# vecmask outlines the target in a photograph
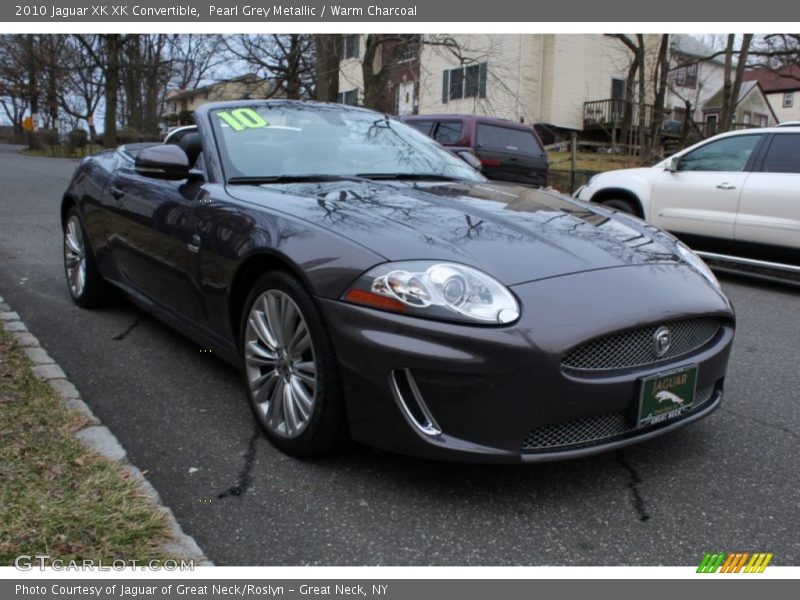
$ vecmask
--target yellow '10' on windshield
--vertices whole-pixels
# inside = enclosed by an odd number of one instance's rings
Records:
[[[268,125],[267,121],[251,108],[239,108],[229,112],[223,111],[217,113],[218,117],[232,128],[232,130],[237,132],[249,129],[254,129],[266,127]]]

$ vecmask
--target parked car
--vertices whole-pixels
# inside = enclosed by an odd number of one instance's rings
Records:
[[[649,168],[625,169],[598,174],[574,194],[577,198],[602,204],[637,216],[676,235],[719,268],[750,272],[765,277],[800,282],[800,127],[779,127],[736,131],[722,134],[701,142]]]
[[[800,127],[800,121],[787,121],[776,125],[776,127]]]
[[[64,260],[68,290],[77,305],[88,308],[108,301],[110,291],[121,290],[141,307],[239,368],[253,413],[274,445],[292,455],[320,454],[348,437],[378,447],[431,458],[493,462],[527,462],[568,458],[614,449],[648,439],[705,417],[720,404],[734,329],[734,313],[710,270],[677,239],[626,215],[525,186],[491,182],[417,130],[378,113],[354,107],[285,100],[209,103],[196,110],[197,131],[184,136],[178,144],[130,145],[83,159],[63,196]]]
[[[416,115],[403,117],[402,120],[446,147],[456,152],[464,150],[474,153],[481,162],[483,174],[493,180],[506,181],[536,186],[547,186],[549,165],[546,153],[538,136],[534,129],[526,125],[501,119],[474,115]]]

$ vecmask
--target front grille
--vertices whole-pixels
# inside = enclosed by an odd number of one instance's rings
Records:
[[[562,360],[562,367],[567,370],[582,371],[596,371],[613,370],[647,366],[681,357],[691,353],[708,344],[717,334],[720,328],[720,323],[717,319],[705,318],[696,318],[656,324],[620,332],[592,340],[576,347],[569,351]],[[671,344],[666,354],[660,357],[655,352],[655,334],[662,325],[668,327],[671,334]]]
[[[528,435],[523,444],[523,451],[564,450],[570,447],[590,445],[600,443],[636,431],[636,426],[624,413],[612,413],[604,415],[548,425],[535,429]],[[710,385],[696,390],[690,411],[683,414],[688,414],[703,406],[712,398],[715,386]],[[659,425],[672,422],[668,421]]]

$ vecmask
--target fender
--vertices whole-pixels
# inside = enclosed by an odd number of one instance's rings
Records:
[[[611,198],[621,198],[630,200],[637,203],[641,211],[641,216],[647,221],[650,216],[652,189],[655,181],[664,169],[659,166],[645,168],[624,169],[601,173],[595,176],[588,185],[581,189],[578,198],[582,200],[600,203]]]

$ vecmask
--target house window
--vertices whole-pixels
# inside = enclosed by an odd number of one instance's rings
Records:
[[[338,93],[338,101],[340,104],[353,105],[358,105],[358,88],[353,89]]]
[[[442,102],[446,103],[451,100],[466,98],[486,98],[487,63],[480,63],[471,65],[449,69],[443,71],[443,85]]]
[[[695,89],[697,86],[698,64],[696,62],[691,64],[683,65],[676,70],[675,75],[675,85],[681,87]]]
[[[751,113],[746,111],[743,114],[742,121],[745,126],[749,126],[751,124],[752,118]]]
[[[755,127],[768,127],[768,119],[767,115],[755,113],[754,117]]]
[[[418,53],[418,44],[416,38],[411,38],[399,43],[398,54],[398,62],[408,61],[416,58]]]
[[[360,36],[356,34],[345,35],[341,48],[340,60],[344,60],[352,58],[359,58],[360,52]]]
[[[783,108],[791,108],[793,105],[794,96],[794,92],[785,92],[783,95]]]
[[[176,102],[172,102],[171,105],[171,111],[172,113],[176,113],[177,111],[177,104]]]

